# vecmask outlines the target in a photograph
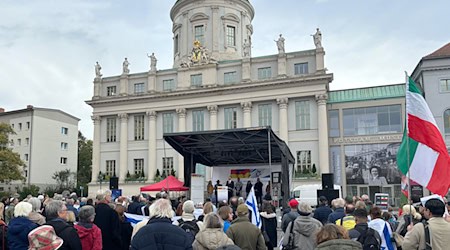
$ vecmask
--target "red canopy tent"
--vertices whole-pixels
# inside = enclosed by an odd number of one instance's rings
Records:
[[[148,191],[161,191],[163,188],[168,191],[186,191],[190,189],[187,187],[183,187],[184,183],[180,181],[173,176],[170,175],[165,179],[159,182],[142,187],[140,189],[141,192]]]

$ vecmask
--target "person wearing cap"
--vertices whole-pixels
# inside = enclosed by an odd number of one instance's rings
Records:
[[[8,226],[7,238],[9,249],[27,249],[29,245],[28,240],[28,233],[38,226],[38,225],[31,221],[28,217],[32,210],[32,205],[27,202],[20,202],[15,206],[14,213],[14,217],[10,222]]]
[[[80,239],[76,230],[73,226],[71,226],[66,222],[67,218],[68,210],[63,201],[57,200],[51,200],[46,206],[46,213],[47,221],[45,225],[49,225],[53,227],[57,235],[64,240],[64,242],[60,249],[82,250],[82,245]]]
[[[294,198],[295,199],[291,199],[288,204],[290,208],[290,212],[286,213],[282,218],[282,229],[284,233],[290,222],[295,220],[299,215],[298,210],[298,205],[299,205],[298,201]]]
[[[324,196],[320,196],[319,199],[319,205],[315,210],[313,218],[314,218],[320,221],[323,225],[327,223],[328,217],[333,211],[331,209],[328,205],[328,199]]]
[[[322,223],[311,216],[312,212],[311,206],[305,202],[301,201],[298,206],[299,216],[287,227],[286,232],[290,232],[293,226],[292,230],[294,237],[294,245],[295,249],[314,249],[316,246],[316,233],[322,228]],[[289,237],[285,237],[283,240],[283,245],[288,245]]]
[[[251,223],[248,217],[249,210],[246,204],[242,204],[238,206],[236,212],[238,217],[234,220],[229,228],[226,233],[229,238],[239,247],[244,250],[267,250],[265,243],[264,238],[260,229]]]
[[[445,220],[443,216],[445,212],[445,204],[440,199],[434,198],[428,200],[425,204],[425,209],[424,214],[427,219],[428,217],[428,226],[430,237],[430,242],[432,249],[447,249],[450,245],[450,239],[449,235],[450,229],[450,224]],[[402,249],[426,249],[426,243],[424,225],[423,223],[418,223],[413,226],[408,226],[408,231],[405,236],[402,246]]]
[[[38,227],[33,230],[28,234],[29,246],[28,250],[39,250],[44,249],[53,250],[60,249],[63,243],[63,240],[59,237],[56,234],[53,227],[48,225],[43,225]]]

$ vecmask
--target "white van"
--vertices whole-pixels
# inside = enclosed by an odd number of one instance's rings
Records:
[[[296,187],[292,190],[293,196],[301,201],[307,202],[309,205],[313,207],[317,206],[318,202],[317,191],[322,189],[322,185],[320,184],[305,184]],[[333,188],[339,190],[339,197],[343,198],[342,197],[342,193],[341,186],[335,184]]]

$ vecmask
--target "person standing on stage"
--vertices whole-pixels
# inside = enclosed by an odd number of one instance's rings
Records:
[[[257,178],[257,182],[255,184],[254,188],[255,194],[258,204],[261,204],[262,202],[262,198],[263,190],[262,192],[263,187],[263,183],[260,180],[260,178]]]

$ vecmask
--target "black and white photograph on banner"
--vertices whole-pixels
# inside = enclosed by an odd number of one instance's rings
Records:
[[[401,143],[391,143],[389,144],[373,144],[351,145],[345,146],[345,169],[347,184],[366,184],[376,186],[381,186],[391,184],[400,184],[401,180],[401,173],[398,168],[396,158],[398,149]]]

